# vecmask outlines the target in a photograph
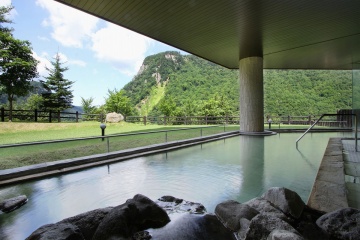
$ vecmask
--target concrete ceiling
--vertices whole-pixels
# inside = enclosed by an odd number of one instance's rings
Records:
[[[129,29],[203,58],[228,68],[238,68],[239,59],[244,57],[264,55],[264,68],[269,69],[352,69],[353,63],[360,63],[360,0],[180,0],[174,1],[166,0],[55,0]]]

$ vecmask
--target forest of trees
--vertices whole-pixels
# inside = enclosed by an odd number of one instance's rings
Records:
[[[151,116],[164,115],[179,115],[183,116],[198,115],[238,115],[239,109],[239,95],[238,70],[230,70],[192,55],[182,55],[177,52],[163,52],[146,58],[138,74],[123,89],[124,93],[130,100],[133,106],[139,111],[142,106],[150,102],[154,106],[147,107],[149,111],[145,114]],[[334,113],[339,109],[352,109],[352,71],[318,70],[264,70],[264,113],[269,116],[290,115],[316,115],[324,113]],[[162,87],[166,87],[163,96],[155,96],[152,90]],[[150,100],[157,98],[158,102]]]

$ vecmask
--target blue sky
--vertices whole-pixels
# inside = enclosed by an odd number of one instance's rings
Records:
[[[32,44],[34,57],[39,60],[38,71],[42,80],[48,74],[44,66],[51,67],[50,61],[58,51],[62,60],[69,69],[65,74],[65,78],[75,82],[73,85],[74,105],[81,105],[81,97],[87,99],[93,96],[95,105],[100,105],[104,103],[104,99],[107,95],[108,89],[120,89],[133,78],[146,56],[169,50],[181,51],[174,48],[123,28],[107,22],[59,3],[52,0],[0,0],[0,6],[6,6],[12,4],[15,8],[8,17],[14,22],[10,25],[15,29],[13,33],[16,38],[23,40],[29,40]]]

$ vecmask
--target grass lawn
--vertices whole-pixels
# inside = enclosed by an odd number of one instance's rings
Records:
[[[126,149],[171,141],[179,140],[208,135],[224,132],[224,126],[205,128],[208,126],[180,125],[176,126],[148,125],[129,123],[108,123],[105,132],[106,135],[126,133],[130,133],[154,131],[167,130],[183,128],[194,128],[187,130],[144,134],[140,135],[120,136],[112,137],[103,141],[100,139],[78,140],[68,142],[54,143],[6,148],[0,148],[0,170],[53,161],[85,156],[113,151],[117,151]],[[100,122],[60,123],[38,123],[0,122],[0,145],[17,143],[34,142],[49,140],[68,139],[95,136],[101,136]],[[281,123],[280,128],[307,129],[309,125],[282,125]],[[228,131],[239,130],[239,125],[228,125],[225,130]],[[278,129],[279,125],[273,124],[271,129]],[[202,131],[195,127],[203,127]],[[265,124],[265,130],[269,126]]]
[[[84,156],[107,152],[109,147],[109,151],[114,151],[143,146],[170,141],[185,139],[219,133],[224,131],[224,126],[208,128],[202,125],[203,129],[194,129],[169,132],[166,135],[164,132],[139,135],[121,136],[113,137],[109,138],[109,145],[108,147],[106,138],[104,142],[99,139],[79,140],[67,142],[54,143],[6,148],[1,148],[0,161],[0,169],[6,169],[41,163]],[[60,139],[64,139],[95,136],[100,136],[101,130],[98,122],[64,123],[13,123],[0,123],[0,144],[6,144],[19,143]],[[130,133],[165,130],[184,128],[192,128],[200,126],[167,126],[134,124],[130,123],[120,123],[116,124],[107,124],[106,135],[124,133]],[[239,126],[227,126],[226,131],[238,130]]]
[[[0,145],[7,144],[30,142],[49,140],[62,139],[96,136],[101,136],[100,122],[60,123],[36,123],[6,122],[0,122]],[[106,135],[132,132],[160,130],[177,128],[185,126],[172,126],[150,125],[145,126],[142,124],[123,123],[106,123],[107,126],[105,130]]]

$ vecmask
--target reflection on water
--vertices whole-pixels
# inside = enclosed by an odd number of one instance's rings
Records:
[[[0,239],[23,239],[40,226],[49,223],[53,223],[74,215],[97,208],[118,205],[140,192],[154,200],[164,195],[170,195],[192,201],[203,203],[209,212],[213,212],[217,203],[229,199],[233,199],[243,202],[260,195],[267,189],[274,186],[282,186],[297,191],[306,202],[329,137],[344,137],[344,133],[322,133],[320,134],[310,134],[303,139],[299,145],[300,152],[295,149],[295,141],[299,134],[286,134],[264,137],[242,136],[196,146],[166,153],[149,156],[63,175],[0,188],[0,200],[23,194],[28,196],[29,202],[18,210],[8,214],[0,214]]]

